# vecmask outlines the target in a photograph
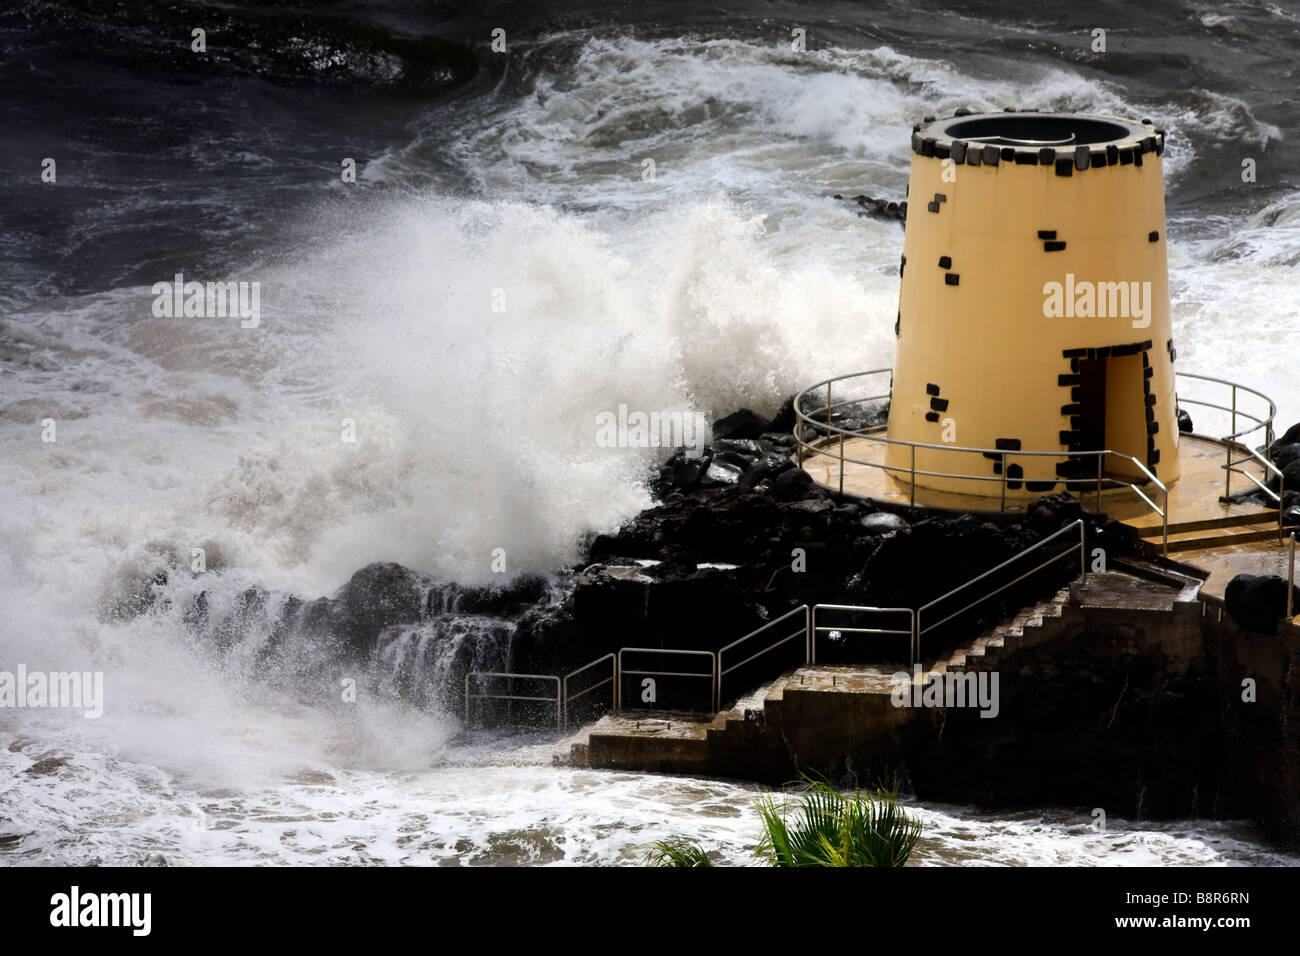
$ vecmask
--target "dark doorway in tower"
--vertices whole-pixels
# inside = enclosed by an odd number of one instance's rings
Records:
[[[1117,454],[1103,456],[1101,464],[1102,474],[1130,480],[1144,477],[1139,467],[1125,455],[1145,464],[1147,460],[1146,391],[1144,387],[1144,366],[1141,351],[1130,354],[1112,355],[1080,359],[1078,373],[1078,417],[1071,422],[1074,438],[1069,447],[1077,451],[1110,450]],[[1080,473],[1083,478],[1096,475],[1096,461],[1084,461]]]

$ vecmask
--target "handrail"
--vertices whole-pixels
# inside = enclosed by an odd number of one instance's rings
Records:
[[[881,434],[886,425],[854,430],[832,423],[835,410],[890,398],[889,394],[873,394],[867,397],[834,399],[833,386],[841,381],[893,374],[888,368],[839,375],[811,385],[796,394],[793,404],[796,420],[794,432],[797,459],[801,467],[807,454],[822,455],[840,462],[839,482],[842,493],[846,463],[875,468],[910,482],[911,504],[915,505],[917,476],[976,482],[998,482],[1001,487],[1000,510],[1005,510],[1008,482],[1014,480],[1008,474],[1007,461],[1017,457],[1045,456],[1075,460],[1096,459],[1096,477],[1054,478],[1050,480],[1080,494],[1083,488],[1096,488],[1100,510],[1100,495],[1104,489],[1128,488],[1162,519],[1162,552],[1168,553],[1168,488],[1139,458],[1111,449],[1081,451],[1028,449],[1015,451],[896,439]],[[1230,434],[1222,437],[1198,436],[1229,447],[1225,476],[1225,497],[1231,492],[1231,472],[1253,477],[1237,468],[1231,457],[1233,448],[1244,450],[1263,463],[1266,459],[1239,441],[1243,437],[1264,428],[1266,444],[1271,444],[1276,405],[1267,395],[1253,388],[1213,376],[1178,372],[1175,378],[1209,382],[1232,389],[1230,406],[1200,399],[1178,397],[1179,404],[1218,409],[1232,414]],[[1001,475],[976,475],[916,468],[917,449],[994,457],[1002,462]],[[853,436],[881,444],[908,447],[911,455],[911,467],[863,460],[846,455],[845,444]],[[1146,481],[1132,482],[1102,472],[1101,461],[1111,455],[1138,468]],[[1238,407],[1238,392],[1253,396],[1265,402],[1268,411],[1258,415]],[[827,404],[805,410],[804,398],[825,387]],[[1149,483],[1159,490],[1160,505],[1140,485]],[[821,439],[804,437],[805,425]],[[1238,429],[1238,418],[1244,418],[1249,425]]]
[[[1235,472],[1248,479],[1277,504],[1278,517],[1278,535],[1280,544],[1283,538],[1283,510],[1285,494],[1285,480],[1283,471],[1267,458],[1248,446],[1237,444],[1268,471],[1272,472],[1278,479],[1278,489],[1276,493],[1264,483],[1248,472],[1235,467],[1248,461],[1247,457],[1232,461],[1230,449],[1227,463],[1221,466],[1227,475]]]
[[[898,635],[907,634],[911,640],[909,641],[910,665],[915,663],[915,642],[916,610],[911,608],[823,604],[819,604],[813,607],[813,619],[809,642],[810,646],[809,663],[816,663],[816,638],[820,631]],[[901,629],[873,628],[856,628],[844,626],[817,625],[817,615],[819,611],[831,611],[866,612],[886,614],[893,613],[909,615],[909,629],[905,631]]]
[[[608,683],[618,683],[618,664],[616,655],[611,652],[564,675],[562,688],[563,710],[562,728],[567,730],[569,707],[572,702],[601,687]],[[577,675],[602,663],[608,660],[613,664],[611,675],[595,684],[589,686],[578,693],[571,695],[569,691],[569,681]],[[616,699],[616,690],[611,699]]]
[[[805,663],[809,661],[811,634],[809,623],[809,606],[804,604],[767,623],[725,646],[717,652],[718,679],[717,694],[717,702],[719,706],[723,698],[722,683],[725,675],[803,634],[805,645],[804,655]],[[801,613],[804,619],[801,631],[790,634],[730,667],[723,668],[723,656],[726,652]]]
[[[1179,372],[1175,376],[1229,386],[1232,390],[1232,406],[1228,408],[1196,399],[1179,399],[1180,404],[1193,404],[1205,407],[1212,407],[1233,413],[1232,433],[1218,440],[1222,441],[1234,441],[1262,427],[1266,428],[1265,445],[1272,444],[1272,424],[1277,412],[1277,406],[1267,395],[1253,388],[1224,379],[1195,373]],[[1260,419],[1248,413],[1237,409],[1236,395],[1239,390],[1246,392],[1264,400],[1269,408],[1267,419]],[[1239,414],[1256,423],[1253,427],[1240,430],[1236,430],[1236,418]]]
[[[616,710],[622,710],[622,679],[628,675],[645,676],[690,677],[707,677],[711,680],[710,691],[710,700],[716,713],[718,703],[717,652],[698,650],[663,648],[639,648],[632,647],[619,649],[617,659]],[[624,669],[622,656],[626,652],[707,656],[710,660],[710,672],[706,674],[697,672],[646,671]]]
[[[823,604],[812,606],[802,605],[715,651],[689,649],[628,647],[606,654],[561,676],[496,672],[468,672],[465,677],[465,720],[469,722],[472,699],[512,699],[556,702],[557,708],[557,726],[567,730],[569,704],[613,680],[614,686],[613,710],[622,710],[622,683],[625,676],[673,676],[711,679],[711,701],[715,713],[720,709],[723,678],[746,664],[804,634],[805,640],[804,664],[816,663],[816,637],[822,631],[874,634],[910,635],[910,664],[920,661],[920,638],[926,633],[1077,550],[1081,566],[1080,583],[1087,583],[1085,521],[1077,519],[1072,523],[1026,548],[1004,561],[918,608]],[[998,588],[982,594],[959,610],[928,626],[922,626],[922,614],[939,603],[973,586],[991,575],[1076,529],[1080,532],[1079,542]],[[675,654],[709,657],[710,672],[627,670],[623,667],[623,653]],[[556,698],[508,694],[470,694],[470,681],[481,677],[515,678],[556,681]],[[818,611],[909,615],[910,628],[864,628],[818,624]],[[737,663],[723,668],[724,654],[801,614],[804,618],[803,626]],[[569,688],[570,679],[611,659],[614,674],[571,695]]]
[[[464,681],[465,698],[464,703],[465,720],[468,724],[470,717],[470,701],[485,699],[545,701],[554,703],[556,707],[556,717],[557,729],[563,725],[561,680],[559,676],[490,671],[472,671],[466,673]],[[548,681],[554,681],[556,685],[555,697],[543,697],[507,694],[470,694],[470,679],[483,677],[506,678],[513,682],[514,678]]]
[[[1077,519],[1070,524],[979,575],[938,597],[917,609],[914,636],[914,660],[920,660],[920,639],[924,634],[1001,592],[1074,551],[1075,545],[1042,563],[1019,577],[980,597],[932,625],[924,628],[921,623],[922,614],[942,601],[970,587],[1005,567],[1056,539],[1077,529],[1079,534],[1078,548],[1081,568],[1080,585],[1086,585],[1087,575],[1086,536],[1086,523],[1081,519]]]

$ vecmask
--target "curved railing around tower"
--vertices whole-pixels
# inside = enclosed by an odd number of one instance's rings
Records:
[[[832,423],[836,410],[859,408],[891,399],[889,381],[893,371],[887,368],[836,376],[803,389],[794,398],[796,453],[801,467],[808,456],[823,456],[839,462],[839,490],[842,494],[846,463],[883,470],[908,484],[910,505],[916,505],[917,476],[968,482],[972,495],[991,499],[988,482],[998,483],[998,511],[1005,511],[1008,481],[1024,482],[1028,479],[1008,475],[1007,459],[1038,457],[1074,459],[1094,462],[1088,477],[1059,477],[1051,480],[1081,494],[1095,491],[1100,511],[1102,491],[1126,488],[1148,505],[1162,520],[1162,553],[1168,551],[1168,487],[1137,457],[1110,449],[1080,451],[983,448],[943,443],[914,442],[886,437],[886,422],[862,428],[848,428]],[[1230,415],[1230,433],[1220,437],[1190,432],[1191,436],[1225,447],[1225,497],[1230,493],[1232,473],[1246,477],[1278,505],[1279,535],[1282,521],[1282,474],[1273,463],[1244,440],[1263,429],[1263,449],[1272,444],[1276,405],[1258,390],[1223,379],[1179,372],[1175,379],[1210,383],[1230,390],[1223,403],[1179,396],[1179,405],[1211,409]],[[917,448],[955,455],[979,454],[1001,463],[1000,473],[994,475],[920,469],[915,465]],[[847,456],[844,448],[849,438],[908,448],[911,464],[903,466]],[[1140,476],[1131,482],[1105,471],[1104,463],[1113,458],[1135,468]],[[1253,463],[1278,480],[1277,492],[1244,469]],[[855,395],[854,390],[878,391],[861,382],[876,376],[886,377],[883,393]],[[1266,411],[1240,407],[1239,398],[1242,393],[1265,402]],[[824,389],[826,403],[809,407],[811,395]]]

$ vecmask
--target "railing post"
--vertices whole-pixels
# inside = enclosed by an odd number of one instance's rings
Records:
[[[1230,433],[1235,435],[1237,431],[1236,423],[1237,415],[1237,386],[1233,382],[1231,395],[1232,395],[1231,403],[1232,407],[1232,416]]]
[[[1230,497],[1230,481],[1232,469],[1232,443],[1236,439],[1228,439],[1225,443],[1225,489],[1224,498]]]
[[[1287,615],[1288,623],[1294,616],[1294,608],[1293,604],[1294,596],[1295,556],[1296,540],[1294,531],[1290,537],[1290,544],[1288,566]]]
[[[916,444],[910,444],[911,457],[910,478],[910,503],[914,508],[916,501]]]
[[[1087,581],[1087,571],[1088,567],[1087,563],[1086,534],[1086,527],[1081,519],[1079,524],[1080,538],[1081,577],[1079,582],[1081,587],[1086,587]]]
[[[809,650],[808,655],[809,664],[816,664],[816,638],[817,632],[816,615],[819,605],[815,605],[812,610],[811,623],[808,646]]]
[[[844,452],[845,436],[841,431],[839,445],[839,493],[842,495],[844,491]]]
[[[1226,441],[1225,489],[1224,498],[1230,497],[1232,463],[1232,442],[1238,440],[1234,436]],[[1234,435],[1237,431],[1236,424],[1237,413],[1236,409],[1237,399],[1237,388],[1234,382],[1231,389],[1231,420],[1230,435]]]
[[[911,659],[909,662],[909,669],[915,666],[920,657],[920,610],[912,610],[912,624]]]
[[[1000,487],[1001,491],[1000,506],[1000,511],[1005,511],[1007,484],[1007,455],[1004,450],[1001,457],[1001,478]]]
[[[1100,451],[1096,455],[1097,469],[1096,504],[1096,510],[1100,513],[1101,507],[1103,464],[1103,460],[1104,456]]]
[[[1169,512],[1168,497],[1168,489],[1166,485],[1164,490],[1162,516],[1162,553],[1166,558],[1168,554],[1168,516]]]
[[[805,663],[811,663],[812,634],[811,626],[810,611],[808,606],[804,604],[805,651]]]

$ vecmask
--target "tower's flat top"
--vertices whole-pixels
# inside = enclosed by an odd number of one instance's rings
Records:
[[[1096,148],[1130,145],[1160,133],[1149,120],[1138,121],[1110,115],[1092,114],[1005,111],[1005,112],[959,115],[941,119],[928,118],[916,131],[923,137],[930,137],[938,141],[959,141],[973,144],[1030,148],[1050,147],[1069,148],[1084,146]]]

